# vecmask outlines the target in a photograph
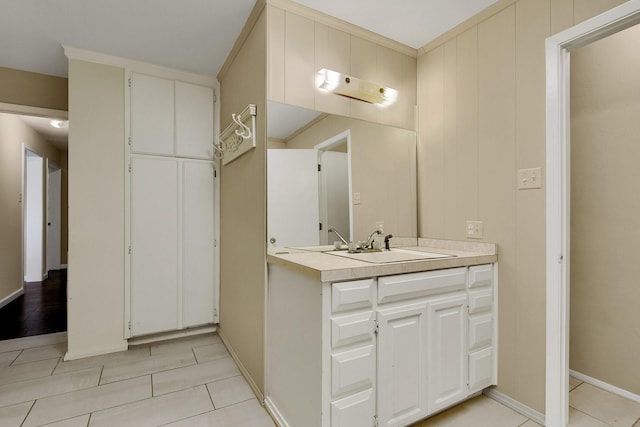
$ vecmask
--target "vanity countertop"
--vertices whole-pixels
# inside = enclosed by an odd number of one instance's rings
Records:
[[[455,257],[384,263],[372,263],[333,255],[328,253],[296,248],[269,248],[267,258],[269,264],[277,265],[300,272],[323,282],[332,282],[361,279],[365,278],[417,272],[492,263],[497,261],[497,245],[492,243],[486,243],[418,238],[417,246],[403,245],[399,247],[416,251],[432,252],[453,255]]]

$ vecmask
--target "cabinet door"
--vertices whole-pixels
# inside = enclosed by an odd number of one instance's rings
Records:
[[[428,342],[429,414],[461,400],[467,393],[467,345],[466,330],[467,324],[465,314],[467,298],[466,294],[457,294],[428,302],[429,337]]]
[[[178,164],[176,160],[161,158],[132,158],[131,185],[131,327],[131,335],[140,335],[176,329],[178,325],[178,306],[177,302],[178,288]]]
[[[373,419],[375,411],[375,394],[373,389],[368,389],[331,403],[331,427],[371,427],[373,424]]]
[[[159,78],[137,73],[132,73],[131,78],[131,149],[133,153],[138,153],[164,155],[174,155],[174,80]]]
[[[176,152],[178,156],[206,159],[211,159],[213,155],[212,146],[214,141],[213,128],[214,105],[213,100],[213,88],[176,81],[175,86],[175,115],[176,137]]]
[[[315,39],[314,21],[291,12],[285,11],[285,18],[285,103],[307,108],[314,109],[315,84],[314,37]]]
[[[213,323],[214,296],[213,291],[214,229],[214,172],[212,163],[192,161],[185,161],[183,165],[182,198],[182,217],[183,249],[182,253],[183,281],[183,318],[185,327]]]
[[[407,305],[378,311],[379,330],[378,339],[378,413],[380,425],[385,427],[406,425],[427,415],[427,303]]]

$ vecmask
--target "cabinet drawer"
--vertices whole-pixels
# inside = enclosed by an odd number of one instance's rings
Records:
[[[336,401],[331,403],[331,427],[371,427],[373,418],[375,414],[375,395],[373,389],[368,389]]]
[[[373,344],[364,347],[344,352],[338,353],[332,355],[332,373],[331,380],[332,384],[331,389],[333,398],[344,394],[373,386],[375,375],[375,353]]]
[[[486,286],[490,286],[493,281],[493,267],[490,263],[485,265],[473,266],[469,267],[469,288],[472,288]]]
[[[466,286],[466,267],[457,268],[390,276],[382,277],[378,278],[378,302],[383,303],[447,292],[458,290],[464,290]]]
[[[493,332],[493,318],[491,313],[490,313],[469,317],[469,350],[474,350],[489,346],[492,344]]]
[[[374,337],[374,319],[375,315],[373,311],[367,311],[367,312],[337,317],[332,318],[331,322],[332,326],[332,348],[365,341],[372,341]]]
[[[486,387],[492,385],[493,377],[492,373],[493,369],[493,348],[491,347],[486,349],[470,353],[469,358],[469,392],[472,393],[479,391]]]
[[[372,307],[373,301],[374,279],[361,280],[346,282],[334,283],[332,286],[332,312],[340,312],[350,310],[368,308]]]
[[[493,303],[493,295],[491,286],[485,288],[469,290],[469,313],[472,314],[491,310]]]

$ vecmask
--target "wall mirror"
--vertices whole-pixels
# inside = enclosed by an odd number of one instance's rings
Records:
[[[335,229],[347,240],[365,240],[376,227],[377,222],[384,222],[384,233],[407,237],[417,237],[416,135],[413,131],[316,111],[269,101],[267,107],[267,236],[270,247],[281,247],[331,245],[340,239],[329,229]]]

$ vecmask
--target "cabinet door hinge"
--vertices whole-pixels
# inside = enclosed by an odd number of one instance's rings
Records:
[[[317,171],[320,172],[321,172],[321,164],[318,164],[317,167]]]
[[[379,332],[379,322],[376,320],[374,320],[374,334],[376,334],[376,336]]]
[[[131,255],[132,253],[132,248],[130,244],[128,247],[128,254]]]
[[[132,138],[130,137],[128,137],[128,144],[131,148],[132,144]]]
[[[214,169],[214,179],[217,178],[217,170]]]
[[[217,309],[214,308],[213,313],[214,317],[217,317],[218,315]]]
[[[319,223],[319,231],[322,231],[323,229],[322,223]]]
[[[133,164],[129,163],[128,168],[128,172],[131,173],[132,171],[132,165]]]
[[[128,323],[128,329],[131,330],[132,328],[132,324],[130,320]]]
[[[131,89],[132,85],[132,80],[130,76],[128,79],[128,85]]]
[[[217,101],[217,97],[215,89],[213,89],[213,102],[216,103]]]
[[[379,426],[379,422],[378,417],[374,415],[373,420],[373,425],[374,427],[378,427]]]

